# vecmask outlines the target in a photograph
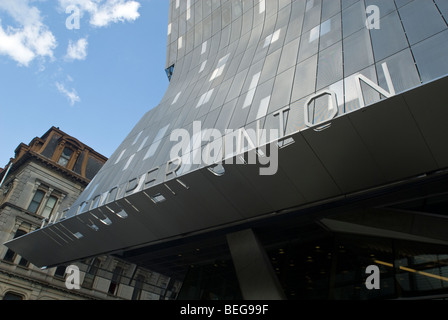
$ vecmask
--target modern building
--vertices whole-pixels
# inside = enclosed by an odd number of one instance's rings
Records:
[[[444,97],[448,82],[448,3],[444,0],[227,0],[170,0],[166,70],[171,84],[159,105],[146,113],[70,209],[41,229],[5,244],[38,266],[53,266],[107,253],[182,281],[179,299],[369,299],[448,298],[448,170],[448,111]]]
[[[15,151],[15,156],[0,174],[0,238],[2,243],[40,229],[42,225],[56,219],[61,208],[69,208],[108,159],[58,128],[53,127],[41,137],[33,139],[29,144],[20,144]],[[169,294],[168,299],[173,294],[168,291],[169,278],[142,268],[114,257],[105,255],[79,261],[75,265],[79,270],[79,290],[69,290],[66,281],[71,285],[70,274],[67,269],[67,264],[44,270],[36,266],[16,252],[0,245],[0,299],[41,300],[102,300],[106,299],[121,300],[159,299]],[[49,236],[58,237],[50,232]]]

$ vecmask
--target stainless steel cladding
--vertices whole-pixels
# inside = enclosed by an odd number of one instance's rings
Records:
[[[37,265],[51,265],[108,252],[150,244],[264,217],[291,207],[309,206],[322,201],[398,181],[445,167],[448,163],[446,146],[436,141],[441,134],[447,136],[446,119],[440,100],[448,71],[448,6],[445,0],[424,1],[326,0],[170,0],[166,70],[170,80],[169,88],[158,106],[147,112],[73,206],[39,231],[6,244]],[[27,245],[31,240],[42,243],[37,250]]]

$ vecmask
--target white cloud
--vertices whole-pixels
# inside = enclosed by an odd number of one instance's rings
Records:
[[[98,11],[91,17],[90,23],[95,26],[101,27],[106,26],[112,22],[114,23],[128,21],[135,21],[140,15],[138,11],[140,4],[135,1],[130,1],[126,2],[122,1],[110,1],[100,7]]]
[[[82,38],[77,41],[78,42],[73,42],[71,39],[69,42],[68,48],[67,50],[66,59],[71,60],[85,60],[87,56],[87,50],[88,42],[86,38]]]
[[[81,100],[77,93],[75,89],[70,90],[72,91],[67,90],[63,84],[59,82],[56,82],[56,86],[59,92],[66,96],[70,102],[71,106],[73,106],[76,102],[80,102]]]
[[[90,24],[97,27],[105,27],[112,23],[134,21],[140,17],[140,15],[138,11],[141,6],[139,2],[132,0],[59,0],[60,5],[64,10],[70,5],[74,5],[79,8],[82,16],[87,12],[90,16]]]
[[[55,37],[44,23],[39,11],[36,7],[30,6],[29,0],[0,0],[0,11],[4,11],[13,18],[17,25],[16,27],[8,26],[4,29],[0,19],[0,54],[8,56],[22,65],[26,66],[38,56],[53,58],[53,51],[57,45]]]

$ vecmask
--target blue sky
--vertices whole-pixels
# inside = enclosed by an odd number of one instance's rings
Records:
[[[158,105],[169,84],[164,70],[165,66],[169,0],[0,0],[0,167],[6,166],[16,147],[22,142],[28,144],[34,137],[41,136],[52,126],[58,127],[107,157],[111,155],[143,115],[149,110]],[[65,11],[69,5],[74,10]]]

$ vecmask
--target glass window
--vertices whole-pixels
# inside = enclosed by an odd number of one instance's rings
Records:
[[[96,258],[94,259],[93,259],[86,272],[84,280],[82,286],[86,288],[92,288],[94,280],[100,266],[100,260]]]
[[[108,293],[114,295],[116,294],[118,286],[120,283],[123,271],[123,268],[117,266],[114,271],[112,276],[111,283],[110,282]]]
[[[402,295],[405,297],[419,296],[439,292],[446,292],[448,285],[448,268],[447,266],[448,256],[444,247],[440,247],[433,245],[429,246],[421,243],[414,243],[402,241],[397,241],[397,258],[394,263],[390,263],[390,269],[395,268],[396,272],[396,280],[402,290]]]
[[[28,266],[29,262],[28,260],[22,257],[19,262],[19,266],[26,267]]]
[[[51,215],[56,204],[58,199],[54,196],[50,196],[46,203],[44,208],[42,212],[42,215],[43,217],[48,219]]]
[[[73,171],[81,175],[82,173],[82,168],[84,160],[84,157],[86,152],[85,151],[80,154],[80,155],[76,160],[75,164],[73,168]]]
[[[10,262],[14,262],[16,255],[16,254],[13,250],[9,249],[8,249],[3,259],[4,260]],[[15,239],[22,236],[26,234],[26,232],[22,230],[18,230],[15,235],[14,238]]]
[[[61,136],[57,134],[54,134],[51,138],[51,140],[50,140],[42,153],[42,155],[48,158],[51,158],[57,147],[59,139],[61,138]]]
[[[10,249],[9,248],[5,255],[3,259],[3,260],[11,262],[13,262],[15,258],[15,252]]]
[[[3,300],[23,300],[23,296],[16,293],[10,292],[8,292],[4,295]]]
[[[132,300],[139,300],[141,297],[141,295],[143,287],[145,281],[145,277],[142,275],[138,275],[135,281],[134,292],[133,290]]]
[[[28,211],[35,214],[38,210],[41,203],[45,194],[42,190],[37,190],[28,208]]]
[[[170,67],[165,70],[167,76],[169,80],[170,82],[172,77],[172,76],[174,72],[174,65],[171,65]]]
[[[63,265],[56,267],[55,276],[57,277],[64,278],[65,276],[66,269],[67,267]]]
[[[71,158],[73,154],[73,150],[69,148],[65,147],[58,161],[58,165],[59,164],[62,166],[66,167]]]

